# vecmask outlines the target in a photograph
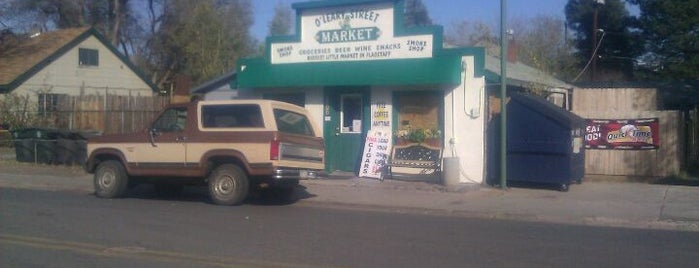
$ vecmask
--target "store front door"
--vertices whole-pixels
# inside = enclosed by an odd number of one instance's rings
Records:
[[[370,124],[369,109],[369,87],[328,87],[325,91],[325,101],[324,136],[326,143],[326,171],[331,172],[340,171],[356,173],[360,159],[360,155],[362,151],[364,139]]]

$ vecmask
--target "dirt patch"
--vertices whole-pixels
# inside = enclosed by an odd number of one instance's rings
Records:
[[[28,163],[19,162],[15,161],[15,153],[14,148],[6,147],[0,147],[0,172],[4,173],[25,174],[50,175],[80,176],[88,174],[83,170],[82,166],[76,165],[71,166]]]

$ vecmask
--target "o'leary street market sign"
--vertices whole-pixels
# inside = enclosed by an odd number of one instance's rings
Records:
[[[418,58],[432,58],[433,44],[433,35],[395,36],[394,30],[394,5],[390,2],[379,3],[350,6],[320,8],[301,11],[300,43],[271,43],[271,64],[347,61],[357,61]]]

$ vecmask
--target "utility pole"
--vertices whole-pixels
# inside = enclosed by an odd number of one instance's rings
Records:
[[[506,107],[507,103],[507,97],[506,93],[507,85],[507,74],[506,70],[507,58],[507,51],[508,39],[506,27],[507,26],[506,11],[506,0],[501,0],[501,37],[500,42],[501,47],[500,56],[501,71],[500,82],[501,110],[500,135],[501,133],[500,142],[500,185],[503,190],[507,190],[507,122],[507,111]]]
[[[598,23],[598,15],[600,6],[605,4],[605,0],[593,0],[594,2],[593,22],[592,41],[592,51],[591,49],[592,57],[592,64],[591,81],[595,80],[597,69],[597,57],[596,53],[597,49],[597,45]]]

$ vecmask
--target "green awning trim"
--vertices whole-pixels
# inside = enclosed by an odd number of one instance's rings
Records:
[[[373,61],[333,62],[286,64],[270,64],[268,59],[262,58],[243,59],[238,62],[237,88],[299,87],[304,86],[348,86],[371,85],[438,85],[443,84],[456,85],[461,84],[462,56],[471,55],[475,57],[475,77],[484,76],[484,48],[463,48],[461,49],[447,49],[432,58]]]

